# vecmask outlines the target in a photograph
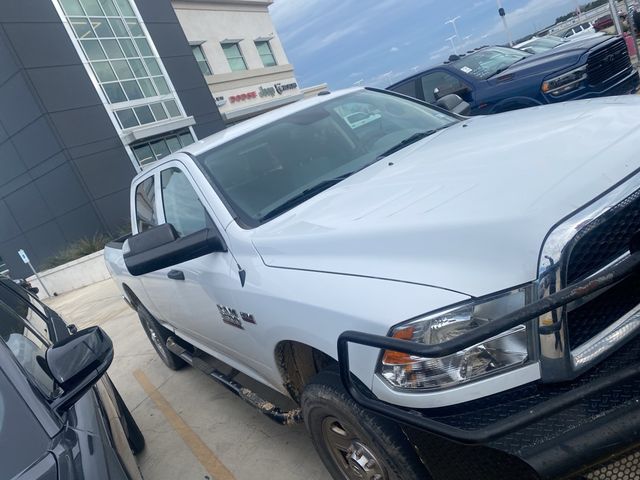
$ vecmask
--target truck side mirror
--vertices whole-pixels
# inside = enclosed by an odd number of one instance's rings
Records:
[[[114,354],[112,341],[100,327],[92,327],[81,331],[54,344],[46,351],[44,361],[47,370],[55,381],[62,388],[63,393],[52,402],[52,407],[59,412],[65,411],[78,401],[100,378],[107,370],[113,359]]]
[[[123,247],[123,255],[126,267],[131,275],[138,276],[172,266],[210,253],[227,251],[224,241],[215,227],[209,227],[180,238],[174,227],[170,224],[162,224],[128,238]]]
[[[469,116],[471,108],[469,103],[464,101],[461,97],[455,94],[450,94],[444,96],[438,100],[437,99],[436,105],[442,108],[458,115]]]

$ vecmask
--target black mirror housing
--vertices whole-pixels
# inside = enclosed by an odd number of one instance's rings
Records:
[[[461,97],[455,94],[450,94],[444,96],[437,101],[436,105],[451,112],[459,115],[468,116],[470,113],[471,108],[469,103],[464,101]]]
[[[114,354],[112,341],[100,327],[92,327],[81,331],[54,344],[46,351],[45,360],[47,369],[54,380],[62,388],[63,393],[53,401],[52,407],[60,412],[69,408],[96,383],[107,370],[113,359]]]
[[[166,268],[210,253],[227,251],[225,243],[215,228],[207,228],[183,237],[179,237],[174,227],[170,224],[163,224],[140,233],[129,238],[125,244],[124,255],[125,264],[130,274],[136,276]]]

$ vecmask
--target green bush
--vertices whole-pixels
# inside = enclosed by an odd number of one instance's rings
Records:
[[[54,268],[100,250],[112,239],[108,236],[104,234],[95,234],[93,237],[81,239],[68,245],[67,247],[51,257],[45,260],[40,266],[41,270]]]

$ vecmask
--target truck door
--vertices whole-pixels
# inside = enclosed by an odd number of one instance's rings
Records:
[[[240,285],[237,265],[230,251],[213,253],[160,270],[155,273],[163,276],[166,287],[163,291],[169,300],[169,313],[170,323],[196,341],[216,351],[224,354],[230,352],[222,332],[225,327],[230,328],[224,322],[219,306],[234,305],[234,292]],[[182,163],[176,161],[168,164],[160,173],[160,215],[163,221],[172,225],[181,237],[208,228],[215,228],[220,232],[224,232],[188,171]]]

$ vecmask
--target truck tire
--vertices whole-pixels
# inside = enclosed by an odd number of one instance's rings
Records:
[[[171,336],[171,332],[158,323],[143,305],[138,305],[137,312],[143,328],[154,348],[166,366],[173,370],[178,370],[182,368],[186,365],[185,361],[176,355],[167,348],[166,343],[167,339]]]
[[[371,414],[358,405],[344,389],[337,371],[330,369],[317,374],[304,389],[301,400],[302,410],[306,425],[316,449],[325,466],[335,480],[425,480],[431,478],[401,429],[396,423]]]
[[[121,397],[117,389],[114,389],[117,405],[122,415],[122,419],[124,422],[124,428],[129,446],[133,454],[137,455],[142,452],[145,446],[145,439],[138,425],[124,401]]]

